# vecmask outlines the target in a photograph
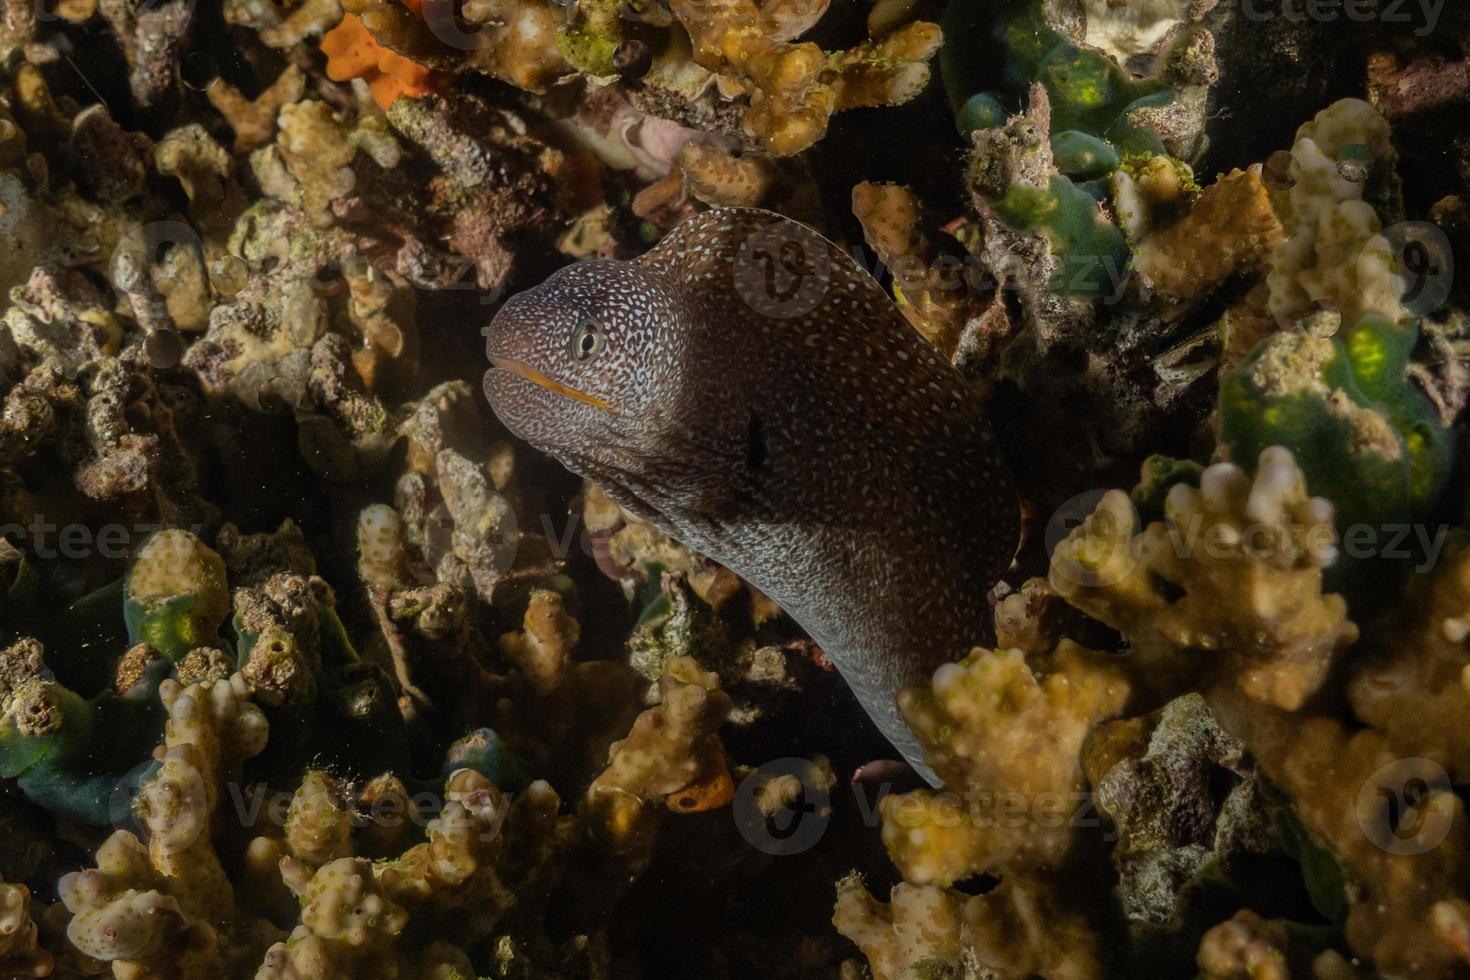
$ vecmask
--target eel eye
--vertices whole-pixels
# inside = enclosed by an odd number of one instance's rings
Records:
[[[574,358],[580,361],[586,361],[592,359],[600,353],[603,347],[603,337],[597,323],[590,319],[583,319],[578,324],[571,337],[571,351]]]

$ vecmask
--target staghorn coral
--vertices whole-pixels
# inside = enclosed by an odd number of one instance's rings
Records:
[[[305,93],[306,75],[293,63],[264,91],[253,99],[247,99],[241,91],[223,80],[217,80],[207,88],[206,94],[213,106],[225,117],[235,134],[233,148],[235,152],[248,152],[269,142],[276,130],[277,117],[284,106],[298,101]]]
[[[1358,637],[1341,596],[1322,593],[1323,570],[1336,558],[1330,502],[1307,494],[1304,476],[1288,450],[1274,446],[1263,452],[1253,480],[1234,464],[1215,464],[1202,472],[1199,489],[1180,482],[1170,490],[1165,502],[1165,519],[1142,527],[1126,495],[1109,491],[1092,515],[1055,550],[1049,580],[1052,588],[1068,602],[1126,635],[1141,680],[1167,691],[1186,681],[1208,662],[1199,655],[1218,653],[1221,666],[1251,698],[1289,710],[1299,708],[1324,682],[1335,654]]]

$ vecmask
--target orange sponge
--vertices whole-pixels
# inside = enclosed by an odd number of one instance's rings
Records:
[[[355,14],[347,13],[338,25],[324,35],[320,46],[327,58],[326,75],[334,81],[345,81],[358,76],[366,80],[377,104],[386,110],[400,96],[417,97],[440,89],[446,80],[445,74],[421,66],[408,58],[381,45]],[[417,4],[408,3],[411,9]]]

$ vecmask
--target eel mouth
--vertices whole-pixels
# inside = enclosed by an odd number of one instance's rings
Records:
[[[523,362],[509,358],[491,357],[491,362],[495,367],[512,373],[548,390],[584,403],[610,415],[618,414],[611,404],[603,399],[550,379]]]

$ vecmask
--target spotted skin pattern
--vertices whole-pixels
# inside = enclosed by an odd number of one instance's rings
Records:
[[[588,261],[560,270],[540,286],[509,299],[485,331],[491,363],[529,366],[543,380],[492,367],[484,387],[494,411],[514,434],[600,485],[621,506],[731,569],[774,599],[820,644],[884,734],[922,774],[935,781],[896,706],[897,692],[992,637],[986,593],[1013,558],[1019,526],[1016,495],[978,402],[955,370],[908,325],[882,288],[845,253],[805,226],[757,209],[718,209],[687,220],[638,261]],[[573,345],[589,326],[600,337],[595,355],[580,359]],[[589,397],[570,397],[546,381]]]

